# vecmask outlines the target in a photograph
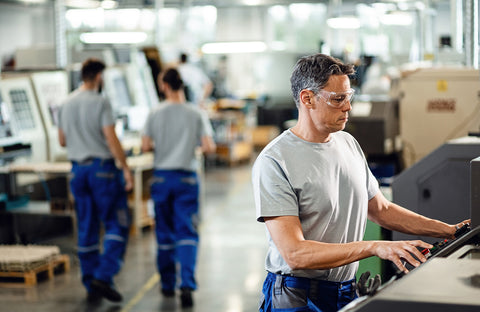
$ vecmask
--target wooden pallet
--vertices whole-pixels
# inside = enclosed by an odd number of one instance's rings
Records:
[[[37,285],[39,275],[46,275],[49,279],[53,278],[55,273],[60,271],[65,272],[70,272],[70,259],[68,255],[58,255],[47,263],[36,268],[28,271],[23,272],[7,271],[0,271],[0,287],[31,287]]]

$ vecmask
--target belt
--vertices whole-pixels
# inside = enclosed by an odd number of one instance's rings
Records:
[[[101,162],[101,164],[111,163],[115,161],[114,160],[113,158],[109,158],[105,159],[93,157],[90,157],[85,159],[77,161],[72,161],[73,164],[80,165],[90,165],[96,162]]]
[[[277,274],[269,272],[267,278],[270,279],[276,283],[276,286],[279,286],[284,280],[287,284],[291,284],[301,288],[308,289],[315,289],[321,285],[330,286],[335,286],[338,288],[342,288],[342,287],[355,284],[355,278],[350,280],[344,281],[339,282],[307,278],[303,277],[299,277],[290,275],[285,275]]]

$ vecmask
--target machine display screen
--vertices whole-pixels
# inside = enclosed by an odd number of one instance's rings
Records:
[[[131,107],[132,105],[130,98],[126,81],[124,77],[122,76],[118,76],[114,78],[113,82],[115,90],[115,98],[110,100],[113,102],[113,106],[118,107]]]
[[[13,109],[13,113],[17,116],[18,122],[18,126],[20,129],[29,130],[35,128],[35,124],[34,117],[29,104],[29,99],[26,90],[22,89],[13,89],[9,92]]]

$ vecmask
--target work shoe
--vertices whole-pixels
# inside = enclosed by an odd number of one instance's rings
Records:
[[[180,298],[181,300],[181,304],[182,308],[188,308],[193,306],[193,300],[192,293],[192,289],[188,288],[182,288],[181,290],[181,294]]]
[[[94,279],[93,281],[92,279],[90,286],[92,290],[93,291],[98,293],[109,301],[116,302],[122,301],[122,295],[116,290],[112,286],[105,282],[100,280]]]
[[[162,288],[161,291],[162,295],[166,297],[173,297],[175,294],[175,290],[165,289]]]
[[[102,295],[97,292],[93,291],[91,291],[87,293],[87,297],[86,299],[88,304],[95,305],[100,304],[102,300]]]

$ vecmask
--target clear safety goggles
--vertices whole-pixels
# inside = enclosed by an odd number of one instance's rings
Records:
[[[355,91],[354,89],[349,89],[348,91],[342,92],[334,92],[322,90],[321,89],[318,93],[321,97],[325,99],[327,104],[335,108],[340,108],[344,106],[347,102],[351,102],[353,98]]]

